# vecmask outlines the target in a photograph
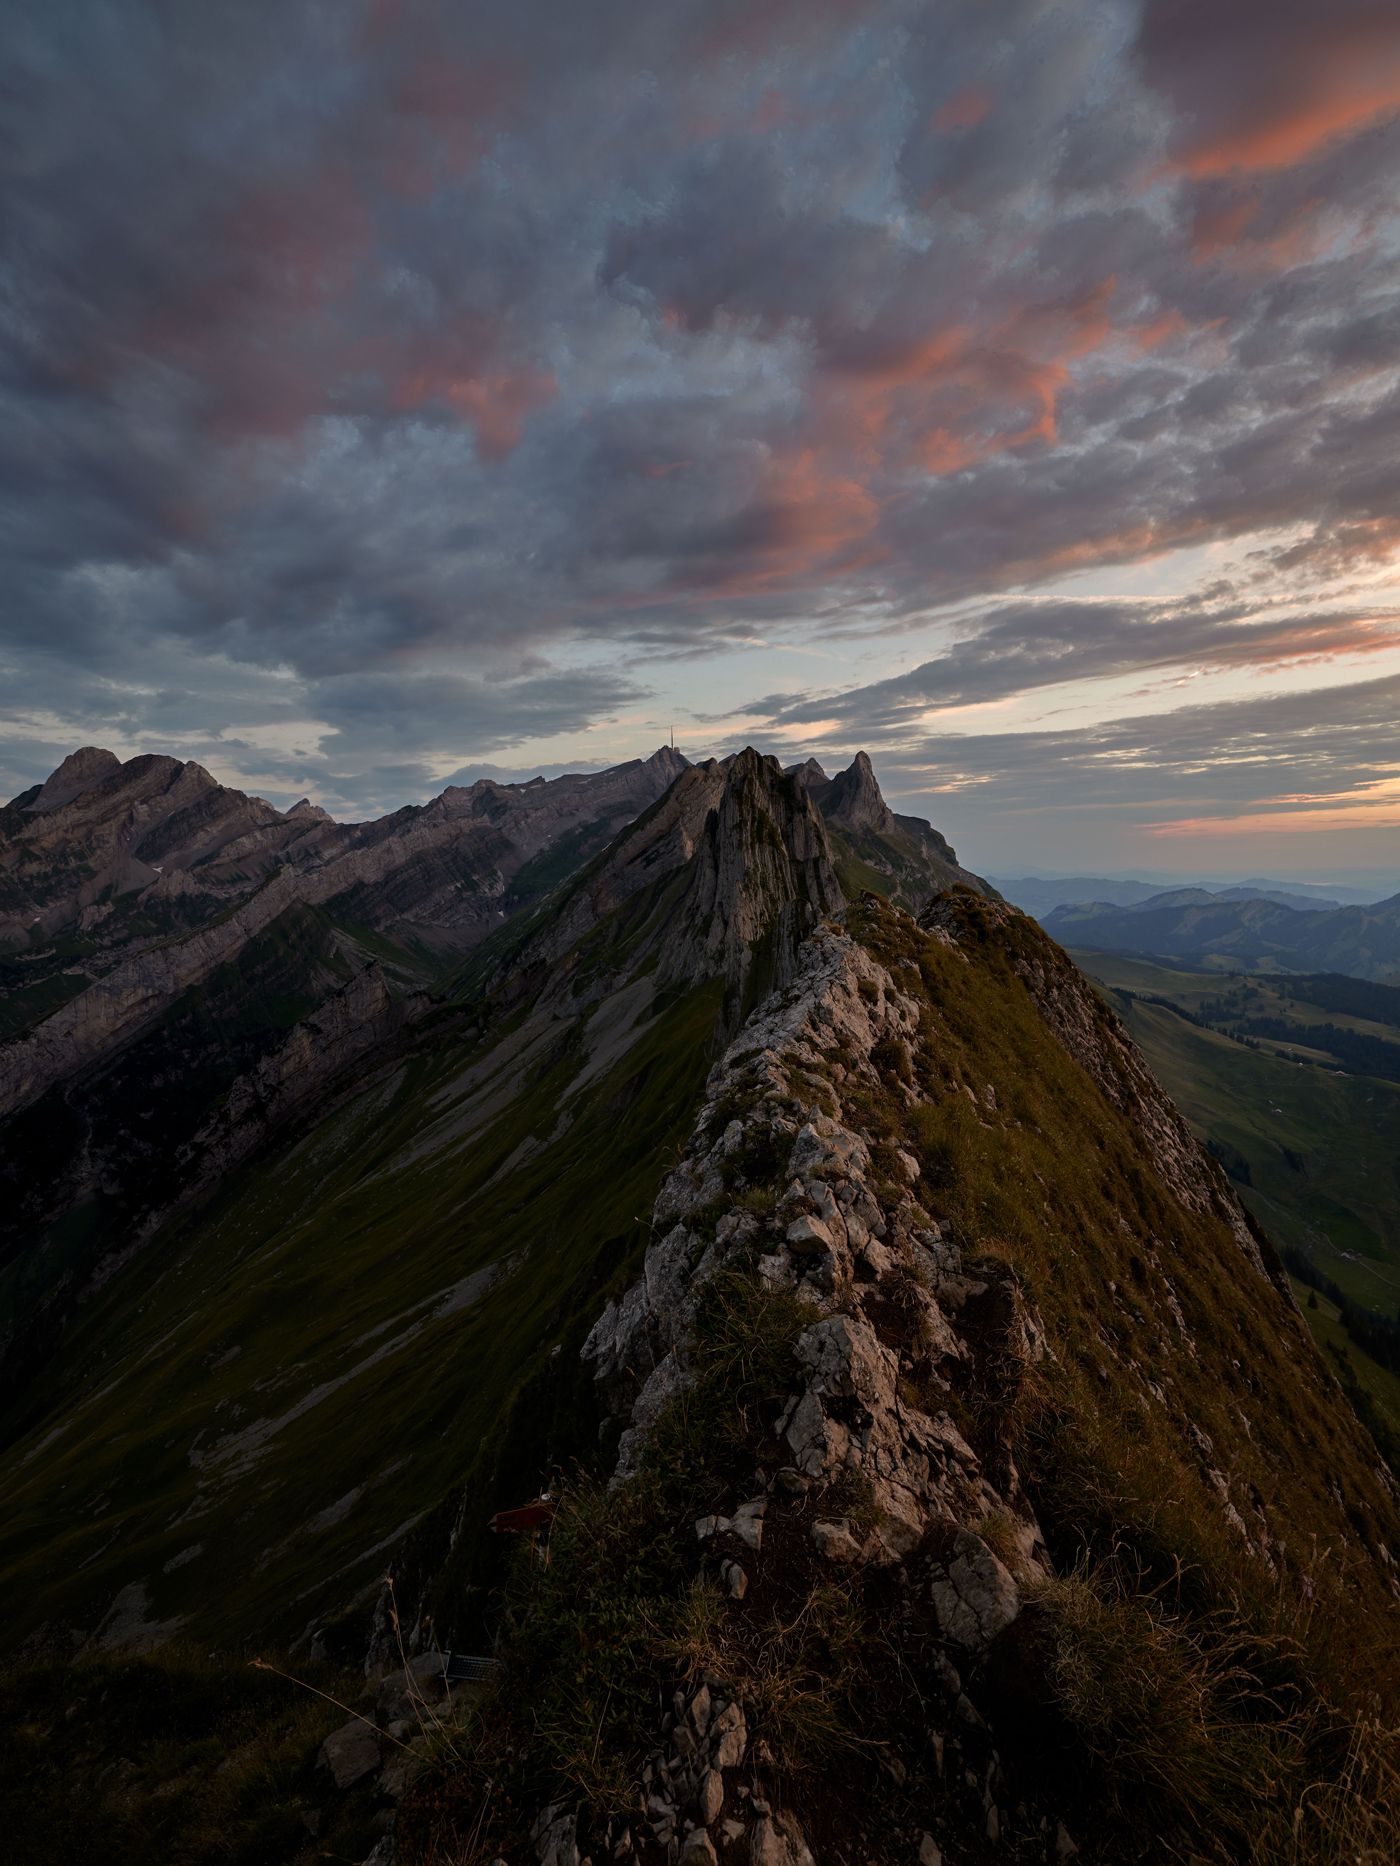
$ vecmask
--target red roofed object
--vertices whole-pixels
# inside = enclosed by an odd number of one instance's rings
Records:
[[[545,1525],[552,1519],[557,1507],[556,1501],[548,1497],[543,1497],[533,1502],[518,1508],[496,1512],[488,1521],[487,1528],[496,1533],[518,1533],[535,1530]]]

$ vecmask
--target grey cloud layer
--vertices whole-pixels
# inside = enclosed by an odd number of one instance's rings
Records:
[[[284,757],[292,789],[310,772],[343,797],[385,804],[429,781],[425,754],[486,758],[535,736],[605,722],[662,678],[637,655],[707,652],[758,634],[890,626],[1079,567],[1267,527],[1286,531],[1271,569],[1306,596],[1400,539],[1395,113],[1349,114],[1345,56],[1382,75],[1400,43],[1392,8],[1351,0],[1327,13],[1336,60],[1318,58],[1315,7],[1237,0],[1227,18],[1203,1],[703,0],[325,5],[305,0],[209,0],[197,7],[56,0],[0,20],[0,536],[0,678],[27,712],[164,732],[190,749],[279,721],[318,720],[332,733],[318,757]],[[1159,665],[1165,615],[999,605],[939,662],[841,701],[842,717],[888,723],[929,693],[973,698],[1061,677]],[[1279,648],[1237,590],[1206,614],[1175,617],[1182,649],[1210,663]]]

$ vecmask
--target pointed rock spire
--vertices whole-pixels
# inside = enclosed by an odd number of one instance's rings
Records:
[[[863,750],[858,753],[850,766],[831,780],[820,799],[823,813],[827,820],[851,829],[864,829],[887,835],[896,828],[896,819],[883,798],[868,755]]]

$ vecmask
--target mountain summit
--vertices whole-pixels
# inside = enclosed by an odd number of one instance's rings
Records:
[[[806,779],[807,785],[830,822],[855,831],[865,831],[888,836],[897,829],[897,819],[884,800],[867,754],[861,750],[846,770],[833,779],[823,781],[820,776]]]

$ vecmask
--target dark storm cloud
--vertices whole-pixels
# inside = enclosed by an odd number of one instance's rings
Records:
[[[380,795],[408,772],[611,718],[649,684],[636,654],[695,655],[760,636],[907,626],[934,608],[1182,545],[1274,530],[1261,574],[1339,580],[1400,544],[1394,176],[1400,163],[1400,23],[1389,4],[1207,1],[743,0],[323,4],[309,0],[207,0],[198,7],[58,0],[0,20],[0,677],[27,717],[108,720],[197,744],[319,721],[341,791]],[[965,696],[1161,663],[1162,615],[1006,611],[920,674]],[[1182,654],[1219,666],[1291,653],[1239,592],[1178,630]],[[849,717],[919,703],[913,676],[849,696]],[[160,674],[204,663],[206,685]]]

